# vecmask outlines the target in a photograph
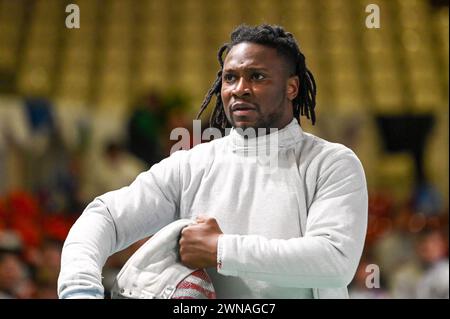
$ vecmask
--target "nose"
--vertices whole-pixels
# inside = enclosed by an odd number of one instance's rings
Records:
[[[238,81],[236,83],[232,91],[232,94],[237,97],[242,97],[251,95],[250,94],[250,88],[249,84],[245,79],[244,77],[240,77]]]

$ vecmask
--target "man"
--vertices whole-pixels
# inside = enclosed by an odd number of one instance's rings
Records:
[[[217,78],[202,104],[200,114],[205,110],[214,94],[217,100],[210,121],[211,126],[222,129],[233,126],[230,135],[197,146],[188,151],[178,151],[138,176],[130,186],[100,196],[89,205],[71,230],[64,246],[58,289],[60,298],[104,297],[100,271],[108,256],[138,240],[154,233],[172,221],[182,218],[197,219],[197,223],[184,228],[179,243],[180,260],[183,264],[192,268],[206,268],[212,279],[218,298],[348,298],[347,286],[353,278],[362,252],[367,222],[367,189],[363,168],[354,153],[343,145],[328,142],[302,131],[298,121],[301,114],[315,122],[315,83],[293,36],[278,26],[261,25],[256,27],[240,26],[231,34],[231,42],[220,49],[218,55],[221,68]],[[271,156],[277,157],[277,168],[274,172],[266,169],[267,163],[255,159],[251,148],[255,146],[266,152],[263,134],[270,128],[279,130],[268,135],[277,139],[276,149],[270,148]],[[247,137],[242,134],[243,129],[264,129],[258,136]]]

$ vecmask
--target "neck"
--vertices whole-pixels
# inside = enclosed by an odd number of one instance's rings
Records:
[[[280,122],[275,125],[273,125],[262,127],[234,127],[233,125],[233,128],[236,132],[237,133],[245,138],[258,137],[266,135],[272,134],[284,128],[290,124],[294,118],[295,117],[291,116],[288,118]]]
[[[263,136],[268,135],[270,134],[278,131],[278,128],[269,128],[265,127],[261,128],[252,128],[254,127],[242,128],[238,127],[238,128],[233,127],[234,130],[245,139]]]
[[[229,131],[231,144],[240,149],[261,148],[267,147],[267,143],[273,145],[277,144],[281,147],[288,147],[293,144],[296,144],[302,137],[302,131],[298,123],[298,121],[293,119],[288,125],[280,129],[274,128],[263,136],[249,135],[248,133],[252,131],[255,132],[255,129],[251,129],[246,131],[241,128],[233,128]],[[263,128],[263,132],[267,129]]]

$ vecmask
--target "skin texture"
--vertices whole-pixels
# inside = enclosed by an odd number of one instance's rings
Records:
[[[257,44],[244,42],[234,46],[227,55],[224,64],[221,93],[225,114],[233,127],[242,129],[253,128],[274,128],[281,129],[290,123],[293,118],[292,100],[297,96],[299,88],[299,80],[297,76],[289,76],[293,73],[284,58],[277,53],[276,49]],[[217,267],[217,245],[218,239],[222,232],[217,222],[214,218],[201,217],[197,219],[197,224],[185,227],[181,233],[179,244],[179,249],[181,261],[184,265],[194,269],[198,268]]]

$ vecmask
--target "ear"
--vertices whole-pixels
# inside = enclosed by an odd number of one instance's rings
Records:
[[[287,98],[291,101],[297,97],[299,89],[299,80],[298,76],[295,75],[288,78],[287,83]]]

